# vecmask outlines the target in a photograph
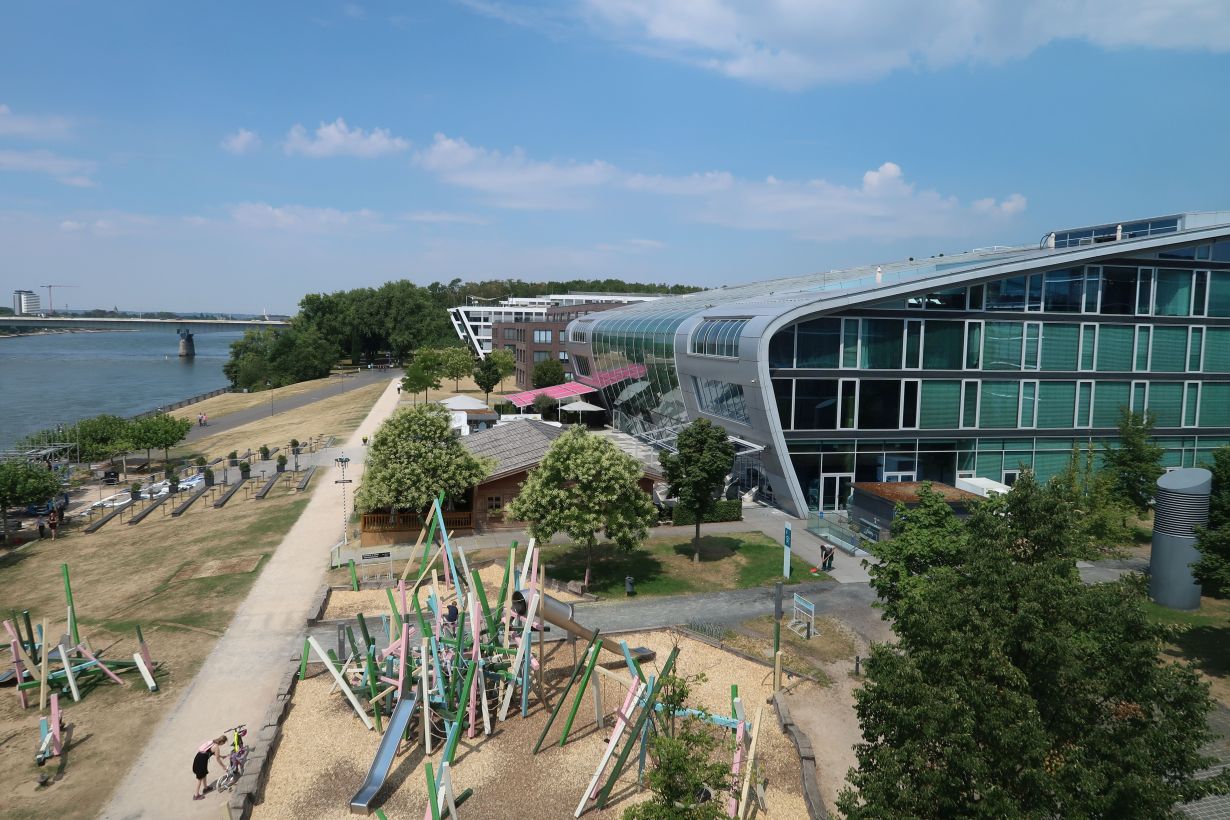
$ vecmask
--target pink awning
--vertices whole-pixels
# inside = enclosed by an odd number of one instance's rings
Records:
[[[647,365],[638,363],[600,372],[588,377],[577,377],[599,388],[606,387],[626,380],[644,378],[647,373]]]
[[[538,395],[545,395],[556,400],[562,400],[589,393],[596,392],[596,388],[573,381],[550,387],[520,392],[503,397],[519,408],[531,406]]]

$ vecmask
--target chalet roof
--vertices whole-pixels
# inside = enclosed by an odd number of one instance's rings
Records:
[[[563,428],[536,420],[527,419],[512,422],[472,433],[461,438],[462,444],[476,457],[494,459],[496,463],[486,481],[536,466],[543,457],[555,439],[564,433]]]

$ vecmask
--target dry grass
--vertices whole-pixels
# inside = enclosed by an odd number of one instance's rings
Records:
[[[335,376],[326,378],[306,381],[270,390],[250,393],[229,393],[213,397],[182,408],[170,411],[171,415],[195,421],[198,415],[203,412],[207,414],[210,420],[219,419],[231,413],[263,404],[267,406],[272,398],[275,402],[288,398],[319,390],[338,389],[339,379]]]
[[[531,800],[530,817],[569,818],[606,746],[609,727],[600,732],[595,723],[591,688],[585,695],[566,747],[558,748],[559,723],[537,757],[529,753],[548,713],[533,695],[528,718],[520,718],[514,709],[492,736],[460,741],[453,776],[458,791],[472,787],[476,792],[459,812],[474,818],[508,817],[512,806],[525,806],[527,797]],[[298,685],[273,764],[264,802],[253,810],[256,818],[347,818],[348,801],[365,776],[380,740],[377,735],[364,729],[339,693],[329,694],[330,680],[321,674]],[[730,684],[737,684],[750,720],[769,695],[769,669],[667,630],[621,636],[633,646],[647,646],[657,652],[657,660],[646,665],[646,674],[657,674],[675,642],[681,647],[676,673],[687,675],[706,674],[707,680],[694,688],[693,703],[723,715],[730,712]],[[801,792],[800,765],[792,743],[777,729],[771,706],[765,706],[759,744],[761,770],[767,781],[768,817],[794,818],[807,816]],[[403,748],[376,803],[390,816],[409,817],[423,813],[426,804],[422,744]],[[610,804],[596,816],[618,817],[626,807],[649,796],[637,791],[635,755],[613,791]],[[554,644],[547,657],[549,707],[554,704],[566,679],[573,656],[565,643]],[[600,676],[606,722],[622,700],[622,687]],[[607,665],[624,675],[623,662],[615,661]],[[439,751],[432,755],[433,766],[439,761]]]
[[[309,499],[280,483],[263,501],[247,500],[242,492],[221,509],[213,509],[205,496],[177,520],[158,510],[135,527],[115,520],[91,536],[72,527],[55,541],[42,541],[0,556],[0,611],[7,619],[10,609],[29,609],[34,620],[49,617],[53,635],[63,632],[65,612],[60,563],[69,563],[82,637],[112,658],[130,657],[135,649],[135,624],[141,623],[155,660],[161,664],[158,694],[149,694],[139,682],[128,686],[102,685],[76,705],[65,696],[65,720],[74,727],[66,763],[57,782],[36,792],[37,775],[52,772],[56,761],[41,770],[32,763],[39,719],[35,709],[20,710],[13,689],[0,689],[0,780],[6,784],[4,817],[94,817],[165,712],[190,683],[254,581],[265,556],[274,551]],[[301,409],[300,426],[310,415],[314,427],[333,435],[352,430],[383,388],[376,385]],[[281,416],[238,428],[256,439],[287,423]],[[8,648],[0,650],[0,666],[10,667]],[[232,449],[220,437],[213,447]]]
[[[829,679],[826,669],[834,662],[853,659],[858,650],[858,639],[851,629],[839,620],[824,616],[816,618],[816,631],[809,641],[787,628],[785,620],[782,625],[780,644],[783,654],[783,669],[800,673],[827,683]],[[722,639],[724,643],[750,655],[771,661],[773,653],[773,617],[768,615],[744,622],[733,632]]]

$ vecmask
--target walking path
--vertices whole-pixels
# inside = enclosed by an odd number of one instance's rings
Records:
[[[186,688],[155,731],[148,745],[114,792],[102,814],[103,818],[182,818],[219,816],[217,796],[194,802],[190,797],[194,782],[189,773],[189,759],[201,742],[240,722],[256,726],[272,701],[290,658],[298,652],[311,599],[324,581],[327,553],[339,537],[343,496],[333,484],[338,468],[321,468],[308,505],[274,552],[241,607],[193,681]],[[351,458],[347,477],[361,478],[364,453],[360,437],[371,434],[397,406],[398,394],[393,380],[345,446]]]

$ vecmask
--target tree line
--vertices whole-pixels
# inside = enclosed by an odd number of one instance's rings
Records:
[[[336,362],[348,358],[352,366],[387,358],[403,364],[419,349],[456,347],[462,344],[452,327],[447,309],[466,303],[471,297],[495,301],[506,298],[542,296],[556,292],[639,293],[675,294],[695,291],[695,286],[632,283],[617,279],[580,279],[549,282],[526,282],[518,279],[464,282],[460,279],[420,286],[405,279],[386,283],[376,288],[364,287],[330,293],[309,293],[300,300],[299,310],[286,328],[253,330],[232,345],[230,358],[223,370],[237,389],[259,390],[326,376]]]
[[[45,429],[26,437],[19,442],[19,447],[32,449],[53,444],[70,444],[79,450],[80,461],[106,460],[135,451],[145,450],[148,458],[154,449],[163,450],[164,459],[168,459],[168,451],[185,439],[192,426],[192,422],[166,413],[157,413],[134,419],[128,419],[109,414],[104,414],[81,420],[73,425]]]

